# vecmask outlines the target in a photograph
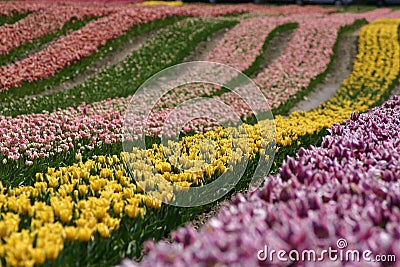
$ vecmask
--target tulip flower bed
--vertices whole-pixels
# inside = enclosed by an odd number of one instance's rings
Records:
[[[43,79],[52,75],[61,70],[64,66],[68,65],[82,57],[89,56],[101,46],[106,44],[107,40],[113,39],[121,35],[128,30],[134,25],[143,22],[165,18],[174,14],[152,10],[130,10],[118,12],[92,22],[85,26],[80,30],[64,36],[53,42],[43,50],[33,54],[24,59],[12,64],[0,68],[1,85],[1,91],[6,91],[13,87],[19,87],[23,81],[31,82],[39,79]],[[12,90],[19,90],[15,88]]]
[[[61,29],[59,29],[52,33],[47,34],[39,38],[34,39],[14,47],[4,55],[0,55],[0,65],[12,64],[21,59],[27,56],[35,50],[45,45],[55,39],[65,34],[70,31],[78,30],[79,29],[92,20],[93,20],[97,17],[87,17],[89,18],[79,19],[73,18],[64,24]]]
[[[90,150],[102,144],[113,144],[119,141],[122,124],[121,112],[112,112],[112,106],[107,100],[94,106],[105,110],[101,113],[93,114],[89,108],[60,110],[50,113],[21,115],[15,118],[5,117],[1,118],[2,143],[1,154],[7,156],[2,159],[5,166],[1,169],[2,175],[10,175],[14,177],[3,183],[10,183],[17,184],[23,181],[28,174],[23,171],[26,167],[25,165],[36,167],[43,166],[50,156],[54,162],[57,153],[64,151],[69,151],[75,147],[76,141],[81,140],[80,145],[84,148]],[[194,45],[212,33],[222,28],[235,24],[235,20],[217,19],[190,19],[178,23],[163,30],[134,54],[125,60],[124,65],[135,67],[139,61],[143,69],[138,69],[136,73],[132,73],[130,68],[126,71],[121,71],[119,66],[110,69],[101,76],[97,77],[92,84],[105,82],[111,87],[110,80],[104,79],[110,73],[114,73],[121,77],[133,75],[137,77],[137,87],[148,77],[149,73],[154,73],[180,61],[193,49]],[[132,80],[120,79],[121,84],[124,80],[126,85],[115,83],[115,90],[123,88],[130,90],[129,85],[132,85]],[[15,168],[14,160],[19,160],[22,164]],[[58,160],[70,162],[64,155]],[[73,103],[74,99],[69,99],[65,97],[64,101]],[[155,64],[153,57],[158,59],[161,64]],[[90,87],[100,93],[101,87],[94,88]],[[190,43],[183,40],[192,39]],[[38,130],[37,125],[42,125]],[[74,153],[68,153],[71,157]],[[175,40],[168,42],[164,40]],[[81,87],[85,89],[85,84]],[[28,130],[27,134],[23,133]]]
[[[29,14],[25,13],[13,13],[10,15],[0,15],[0,26],[2,26],[6,24],[12,24],[24,18]]]
[[[0,15],[5,16],[11,16],[16,13],[21,14],[26,14],[32,12],[36,12],[46,7],[49,4],[37,2],[14,1],[13,1],[1,1],[0,6],[1,4]]]
[[[184,87],[165,96],[151,115],[145,135],[154,143],[145,150],[135,149],[130,153],[121,153],[123,115],[131,96],[146,79],[160,70],[183,61],[199,43],[223,28],[233,27],[208,55],[207,59],[227,63],[248,73],[259,73],[255,79],[274,108],[285,106],[293,97],[305,92],[327,72],[340,32],[349,27],[359,27],[358,20],[365,18],[369,21],[384,14],[395,18],[399,13],[382,10],[361,14],[315,14],[320,7],[306,7],[303,15],[241,18],[235,16],[212,18],[183,18],[187,16],[211,17],[256,9],[251,5],[228,6],[224,11],[210,6],[185,5],[181,7],[142,7],[136,6],[106,8],[98,4],[93,10],[107,10],[108,15],[92,21],[74,32],[60,35],[71,22],[64,22],[63,28],[52,33],[61,36],[46,48],[15,63],[2,67],[1,72],[11,66],[25,68],[20,81],[17,75],[5,74],[7,81],[18,81],[3,94],[18,92],[36,93],[53,87],[82,66],[93,62],[133,36],[164,26],[121,62],[102,71],[75,88],[34,98],[9,101],[0,107],[0,120],[0,265],[19,266],[43,265],[48,266],[107,266],[119,263],[124,258],[140,257],[144,242],[149,239],[158,240],[216,203],[203,207],[186,209],[165,205],[152,195],[169,202],[177,195],[174,186],[197,187],[213,182],[222,173],[232,174],[232,167],[249,160],[243,179],[248,183],[259,160],[269,158],[267,150],[276,150],[275,172],[285,156],[294,154],[301,147],[296,159],[288,158],[276,177],[267,176],[264,187],[243,196],[239,195],[230,209],[222,213],[198,233],[188,226],[172,234],[175,243],[171,245],[148,243],[145,265],[196,264],[257,265],[257,252],[266,244],[282,249],[331,246],[340,237],[348,239],[356,249],[370,249],[375,253],[400,253],[398,243],[399,202],[398,167],[398,133],[389,130],[399,124],[400,98],[396,97],[379,108],[366,110],[382,103],[388,96],[400,73],[399,19],[384,19],[375,21],[361,28],[358,40],[358,53],[352,72],[331,99],[308,112],[295,112],[287,116],[275,116],[276,137],[269,130],[274,126],[269,119],[236,127],[218,128],[213,120],[197,119],[185,124],[180,140],[163,146],[159,144],[160,125],[165,121],[168,114],[185,97],[210,96],[230,104],[245,119],[252,122],[255,111],[229,93],[219,94],[220,88]],[[293,37],[284,53],[265,70],[259,70],[258,62],[274,33],[297,26]],[[65,47],[65,57],[45,65],[38,56],[69,42],[86,53],[80,54]],[[223,109],[205,105],[203,109],[213,110],[220,122],[236,123],[236,118]],[[48,74],[29,77],[27,59],[37,61],[44,72],[55,69]],[[200,143],[204,138],[212,140],[216,148],[210,146],[208,155],[215,155],[215,159],[203,158]],[[292,12],[286,7],[262,7],[263,12]],[[303,149],[311,145],[318,145],[330,127],[331,136],[325,137],[320,148]],[[106,33],[93,31],[108,25],[117,26]],[[130,163],[131,171],[126,170],[126,162],[132,154],[136,160]],[[47,10],[41,6],[31,12],[38,14]],[[189,116],[183,112],[177,117],[184,122]],[[174,135],[172,124],[164,128],[171,131],[163,134]],[[182,151],[183,156],[174,158],[172,152]],[[202,115],[194,106],[191,114]],[[243,189],[244,183],[239,183],[234,190]],[[159,190],[144,193],[142,188]],[[95,15],[82,15],[83,21]],[[387,240],[383,246],[373,245]],[[335,125],[349,119],[345,125]],[[140,133],[134,126],[131,132]]]
[[[12,189],[6,189],[0,182],[0,206],[1,210],[0,233],[0,256],[10,266],[31,266],[44,263],[56,259],[64,247],[71,249],[74,241],[87,242],[96,235],[96,239],[106,238],[110,236],[110,232],[125,227],[121,224],[123,220],[141,221],[138,225],[149,220],[143,220],[148,209],[153,215],[148,217],[153,219],[156,214],[155,210],[160,209],[162,203],[147,195],[140,193],[129,177],[125,176],[125,164],[115,156],[111,157],[98,156],[97,160],[81,162],[69,167],[63,167],[57,170],[49,168],[46,174],[37,173],[34,186],[19,187]],[[68,258],[62,257],[58,263],[64,266],[70,266],[78,262],[92,261],[97,259],[90,257],[91,253],[87,251],[78,255],[76,251],[70,251]],[[94,245],[93,257],[97,252],[97,257],[105,252]],[[121,253],[115,250],[107,253],[107,256],[114,257]],[[137,229],[135,234],[139,235],[142,229]]]
[[[330,129],[331,135],[324,137],[321,147],[314,147],[308,150],[301,149],[295,159],[291,158],[287,159],[277,177],[270,176],[266,178],[264,186],[249,193],[245,196],[238,194],[231,205],[209,221],[199,232],[189,225],[172,233],[173,243],[161,242],[157,244],[150,242],[145,245],[147,254],[141,266],[173,266],[206,265],[213,264],[235,266],[268,266],[280,262],[262,262],[257,260],[257,252],[267,246],[271,249],[288,251],[295,249],[301,252],[305,249],[313,249],[317,251],[331,247],[337,250],[336,241],[341,238],[347,239],[349,246],[345,249],[354,249],[360,251],[371,250],[373,255],[395,255],[398,260],[400,256],[400,186],[400,154],[398,149],[400,140],[399,130],[400,120],[400,97],[394,97],[381,107],[373,109],[359,116],[354,112],[345,125],[335,125]],[[131,266],[127,259],[121,266]],[[323,263],[330,265],[329,259],[325,258]]]
[[[284,165],[278,178],[270,177],[264,188],[251,194],[248,201],[238,197],[234,203],[235,212],[221,213],[217,220],[212,220],[202,233],[196,234],[192,229],[182,230],[173,235],[175,242],[187,242],[183,246],[149,245],[151,255],[143,262],[152,265],[156,261],[166,259],[160,256],[168,249],[170,257],[178,262],[185,259],[185,253],[195,253],[191,248],[195,244],[202,244],[213,237],[206,233],[211,229],[225,238],[232,234],[233,240],[244,240],[243,233],[257,229],[251,227],[244,231],[241,226],[258,226],[271,235],[260,235],[253,245],[231,242],[229,248],[235,251],[243,249],[256,253],[267,242],[273,242],[273,236],[278,235],[283,242],[267,243],[281,249],[294,248],[292,241],[279,234],[278,225],[295,219],[299,225],[310,225],[310,233],[314,233],[319,239],[309,236],[305,242],[310,246],[328,246],[339,237],[349,238],[357,228],[345,227],[339,236],[329,231],[324,220],[315,221],[322,217],[337,218],[326,223],[341,225],[346,221],[338,215],[344,213],[352,217],[357,210],[359,222],[365,222],[364,229],[376,229],[365,239],[362,234],[356,236],[357,249],[370,249],[376,253],[399,253],[394,239],[379,250],[368,246],[367,240],[378,242],[381,235],[386,233],[385,237],[394,233],[396,220],[396,202],[386,210],[378,204],[384,198],[396,201],[398,186],[395,182],[399,157],[396,153],[398,132],[383,129],[392,129],[399,124],[400,98],[395,98],[380,109],[376,109],[364,115],[351,115],[353,120],[345,126],[334,126],[332,130],[333,136],[325,138],[321,148],[315,149],[310,152],[300,151],[298,162],[291,159]],[[91,160],[55,170],[50,168],[45,175],[39,173],[33,186],[20,187],[7,191],[3,188],[3,208],[8,211],[2,214],[4,224],[0,227],[7,243],[3,246],[2,255],[8,263],[43,263],[46,259],[53,260],[60,254],[59,261],[64,263],[71,259],[66,255],[74,255],[75,263],[78,255],[82,255],[80,260],[98,259],[111,242],[116,242],[118,238],[110,236],[114,231],[118,237],[128,234],[121,229],[121,221],[127,222],[128,218],[136,218],[138,225],[142,214],[143,218],[158,212],[151,210],[162,208],[159,203],[135,191],[136,188],[125,175],[124,166],[119,158],[99,156],[95,161]],[[380,51],[393,52],[391,40],[397,39],[397,28],[400,21],[383,20],[364,27],[360,35],[360,43],[371,49],[379,45]],[[212,254],[220,245],[203,250],[205,258],[192,257],[200,261],[210,258],[222,262],[229,259],[244,263],[257,259],[252,253],[245,257],[233,258],[219,254]],[[258,221],[252,208],[254,204],[259,212],[260,207],[276,214],[294,214],[290,218],[280,219],[284,215],[273,217],[268,224],[264,220],[267,213],[256,213],[261,216]],[[360,202],[349,197],[353,195],[357,197],[370,196],[370,202],[346,213],[341,209]],[[343,183],[331,182],[331,174],[337,172],[344,174],[335,177],[346,177],[353,180]],[[292,199],[303,199],[305,204],[293,212]],[[238,216],[238,210],[252,216],[245,220],[233,220],[232,216]],[[20,215],[24,215],[24,225],[30,226],[31,230],[20,230],[15,226],[20,224]],[[236,231],[225,232],[226,227],[220,226],[237,222]],[[369,166],[354,165],[357,159],[364,160],[371,158]],[[332,204],[329,200],[337,201],[339,209],[338,213],[332,213]],[[391,156],[390,165],[383,165],[379,157],[386,157]],[[332,162],[334,169],[328,166],[323,168],[318,162]],[[379,210],[378,215],[361,211],[366,209]],[[318,216],[306,215],[317,210],[322,213]],[[367,50],[362,50],[370,61],[374,62]],[[395,195],[385,198],[380,192],[386,192]],[[384,220],[387,230],[378,231]],[[305,165],[311,167],[305,171],[296,166]],[[188,234],[192,236],[190,240],[180,238]],[[335,163],[335,159],[340,156],[341,164]],[[378,186],[386,185],[386,190],[380,190]],[[317,176],[324,169],[327,175]],[[366,40],[376,36],[371,44]],[[373,180],[361,183],[361,178]],[[353,141],[357,135],[364,139]],[[365,195],[361,193],[364,188],[369,191]],[[40,200],[30,204],[33,197]],[[22,250],[14,251],[14,246],[18,246]],[[351,169],[355,174],[346,176]],[[381,175],[384,181],[375,180]],[[394,216],[387,213],[394,209]],[[376,144],[369,147],[360,144]],[[351,145],[348,151],[342,148]],[[165,179],[160,174],[157,179]],[[306,209],[313,204],[314,209]],[[73,220],[73,225],[65,224]],[[317,187],[321,194],[314,191]],[[89,239],[91,245],[85,245]],[[251,150],[258,150],[255,145]],[[85,196],[91,196],[86,201]]]
[[[65,8],[56,6],[33,13],[13,24],[7,25],[0,27],[0,33],[2,37],[0,44],[0,55],[5,55],[12,49],[17,47],[24,43],[51,33],[63,27],[65,23],[73,18],[82,19],[85,17],[89,17],[106,15],[109,11],[107,9],[83,8],[79,7],[71,8]]]
[[[13,119],[5,117],[2,121],[2,153],[6,164],[3,171],[8,177],[3,183],[20,183],[24,181],[24,177],[30,175],[25,171],[40,170],[50,156],[55,161],[69,162],[73,154],[66,152],[79,149],[85,154],[97,147],[97,153],[102,151],[101,145],[111,145],[120,141],[122,124],[121,107],[128,103],[123,98],[119,103],[114,101],[104,101],[91,106],[84,105],[76,109],[62,110],[51,113],[37,114],[22,116]],[[355,62],[354,71],[331,101],[322,106],[307,113],[301,112],[295,112],[289,117],[276,116],[277,138],[277,143],[285,147],[290,147],[300,137],[307,138],[336,122],[345,120],[353,110],[363,111],[368,107],[379,103],[383,93],[388,92],[391,84],[396,80],[399,71],[399,67],[395,57],[386,61],[384,66],[378,65],[382,58],[392,58],[387,55],[395,55],[399,53],[399,46],[397,40],[397,23],[381,23],[377,22],[364,27],[360,36],[360,51],[370,51],[366,54],[360,54],[360,58]],[[189,131],[200,127],[213,127],[206,121],[194,121]],[[364,86],[363,84],[369,84],[372,91],[358,92],[358,88]],[[157,134],[158,125],[149,125],[149,133]],[[366,73],[375,72],[383,75],[371,77]],[[58,154],[62,156],[57,161],[54,157]],[[42,129],[37,129],[35,125],[42,125]],[[111,151],[118,152],[119,146],[115,149],[111,149]],[[385,52],[376,53],[377,49]],[[21,130],[15,130],[15,125]],[[104,152],[110,152],[108,147]],[[65,123],[59,124],[60,119]],[[364,69],[366,65],[371,69]],[[230,118],[221,113],[223,117]],[[156,117],[157,121],[163,119]],[[375,55],[372,59],[370,55]],[[312,139],[307,143],[312,143]],[[15,164],[15,160],[20,163]]]
[[[148,218],[144,213],[144,206],[140,206],[141,201],[130,200],[125,194],[131,195],[140,194],[140,192],[133,194],[133,184],[127,184],[132,190],[124,189],[127,183],[126,178],[121,179],[127,176],[120,158],[116,156],[110,157],[98,156],[96,161],[90,160],[67,167],[62,167],[56,170],[50,168],[45,175],[39,173],[35,175],[35,180],[31,186],[24,186],[6,191],[3,188],[4,202],[7,207],[3,216],[7,222],[3,227],[7,242],[2,253],[8,262],[23,261],[40,263],[47,259],[54,259],[61,253],[59,260],[64,262],[72,259],[67,256],[81,250],[82,260],[91,253],[96,256],[87,259],[104,259],[99,256],[110,243],[115,244],[123,235],[128,236],[127,229],[136,229],[132,236],[137,238],[134,243],[135,249],[130,255],[136,255],[140,251],[141,233],[144,233],[139,226],[135,227],[136,223],[142,226],[139,214],[143,214],[144,219]],[[361,78],[366,76],[363,71],[370,71],[364,68],[360,72],[357,66],[364,60],[368,60],[368,67],[373,69],[380,57],[388,58],[386,53],[398,54],[397,30],[400,20],[381,20],[364,27],[360,33],[360,53],[365,57],[360,57],[355,64],[354,73],[343,84],[350,89],[354,87],[355,91],[346,92],[347,96],[358,92],[359,101],[364,102],[365,98],[357,89]],[[394,71],[384,72],[395,67],[389,61],[386,67],[382,65],[382,72],[386,76],[377,76],[377,82],[370,77],[367,81],[370,86],[373,82],[387,85],[384,89],[371,87],[377,91],[376,96],[380,95],[381,90],[385,90],[398,75]],[[246,131],[252,133],[251,138],[254,143],[249,143],[247,154],[252,158],[261,152],[260,148],[267,144],[258,144],[257,126],[248,125]],[[156,203],[143,200],[148,210],[160,208],[160,212],[166,212],[167,217],[179,221],[172,225],[178,225],[186,219],[191,218],[188,214],[182,221],[177,220],[176,213],[179,209],[170,209],[172,216]],[[220,130],[204,133],[208,136],[215,139],[225,151],[229,151],[229,147],[224,148],[225,143]],[[215,172],[224,172],[225,161],[230,159],[220,157],[209,171],[211,176]],[[199,135],[185,138],[181,143],[194,153],[196,149],[195,142]],[[23,214],[25,225],[31,226],[31,230],[17,230],[14,226],[19,223]],[[25,248],[23,255],[8,249],[17,245]],[[169,175],[164,171],[160,174],[153,177],[160,183]],[[43,204],[32,204],[32,208],[27,204],[32,197],[41,199]],[[179,185],[190,185],[190,180],[185,181],[183,177],[176,177]],[[348,101],[343,98],[343,93],[337,99],[337,104],[347,105]],[[125,230],[114,231],[123,220],[125,225]],[[164,226],[157,234],[158,238],[165,234],[167,230]],[[276,141],[283,145],[290,145],[284,138]],[[124,216],[132,218],[139,216],[138,221],[124,220]],[[157,211],[149,211],[149,218],[155,218]],[[85,195],[96,197],[85,200],[84,204],[80,204]],[[122,246],[127,246],[132,239],[125,238]],[[156,168],[166,169],[160,163],[154,162]],[[31,245],[35,238],[46,240],[37,242],[35,246]],[[150,237],[153,230],[150,225],[146,237]],[[108,239],[102,239],[114,232],[115,236]],[[54,233],[54,235],[42,235],[43,231]],[[79,211],[71,213],[75,204]],[[111,129],[114,127],[104,127],[100,125],[99,129]],[[238,159],[240,155],[231,154],[232,158]],[[192,182],[202,184],[201,180],[192,180]],[[13,215],[10,211],[17,211],[19,215]],[[119,207],[116,200],[123,201]],[[133,203],[140,205],[130,208]],[[117,185],[116,179],[120,182],[122,186]],[[168,179],[175,180],[170,174]],[[107,187],[108,183],[112,183],[111,188]],[[92,240],[89,244],[82,241]],[[64,224],[72,220],[73,224]],[[64,243],[63,235],[68,241]],[[121,252],[119,256],[128,255]],[[393,80],[382,81],[382,78]],[[65,246],[65,254],[61,251]],[[167,190],[166,198],[170,197]],[[338,103],[341,98],[344,103]],[[82,156],[78,155],[78,162]],[[376,102],[382,98],[378,97]]]

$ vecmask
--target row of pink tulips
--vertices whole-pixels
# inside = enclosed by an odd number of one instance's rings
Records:
[[[73,18],[81,19],[87,17],[102,16],[107,14],[112,10],[104,8],[71,7],[65,7],[53,5],[49,8],[33,13],[11,25],[6,24],[0,27],[0,36],[2,37],[0,40],[0,55],[7,54],[12,49],[24,43],[53,32],[62,28],[65,23]]]
[[[223,63],[242,71],[244,71],[250,67],[260,53],[265,40],[270,33],[278,26],[292,21],[291,17],[285,16],[287,17],[257,17],[248,19],[243,21],[231,30],[225,34],[222,40],[218,44],[207,56],[205,60],[210,61]]]

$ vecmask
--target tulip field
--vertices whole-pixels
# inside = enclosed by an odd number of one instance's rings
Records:
[[[0,1],[0,266],[368,266],[400,266],[400,100],[398,80],[400,75],[400,10],[384,8],[353,12],[340,8],[313,6],[238,4],[193,4],[178,2],[116,0],[112,1]],[[140,86],[159,72],[189,59],[225,64],[247,75],[257,87],[257,92],[244,86],[236,92],[218,84],[190,83],[174,88],[154,101],[143,128],[142,117],[131,113],[132,98],[141,88],[143,98],[136,105],[147,106],[154,98],[153,91]],[[237,167],[246,164],[244,172],[221,199],[189,207],[169,204],[190,189],[206,187],[216,183],[219,177],[235,177]],[[340,80],[334,92],[309,110],[296,110],[298,104],[309,100],[338,70],[344,38],[354,36],[354,57],[344,79]],[[320,259],[300,259],[260,258],[260,251],[267,247],[276,251],[315,250]],[[321,252],[329,248],[369,253],[369,259],[333,259]],[[126,123],[133,138],[145,137],[146,146],[125,150]],[[269,162],[261,174],[259,186],[248,186],[253,177],[259,174],[259,162]],[[208,100],[203,104],[180,108],[186,103],[199,98]],[[272,113],[273,118],[258,119],[257,114]],[[268,105],[261,101],[258,92],[263,95]],[[227,76],[223,79],[235,81],[235,77]],[[164,144],[163,137],[172,138]]]

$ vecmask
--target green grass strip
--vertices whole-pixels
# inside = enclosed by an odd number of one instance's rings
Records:
[[[61,36],[66,34],[69,31],[73,31],[77,30],[81,28],[92,20],[97,19],[96,17],[92,17],[81,20],[74,18],[70,20],[60,29],[55,32],[46,35],[38,38],[33,39],[31,42],[26,42],[17,47],[10,50],[8,54],[0,56],[0,66],[3,65],[13,63],[24,58],[30,54],[34,50],[43,45],[52,41]],[[22,88],[18,88],[7,92],[0,93],[0,99],[6,97],[7,95],[20,96],[24,96],[20,94],[22,93],[26,94],[26,92],[23,92]]]
[[[12,24],[24,18],[30,14],[28,13],[12,13],[11,16],[7,16],[1,15],[0,18],[0,26],[7,24]]]

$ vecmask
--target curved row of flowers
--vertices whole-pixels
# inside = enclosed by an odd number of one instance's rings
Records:
[[[379,264],[392,264],[400,258],[400,189],[399,185],[400,175],[399,131],[400,119],[400,98],[396,96],[382,106],[360,115],[353,113],[345,125],[336,124],[330,129],[331,135],[324,137],[321,147],[314,147],[309,150],[300,149],[295,159],[288,157],[277,177],[270,176],[266,178],[264,186],[256,189],[245,196],[238,194],[231,205],[219,213],[217,217],[213,218],[197,232],[193,227],[189,225],[172,233],[173,243],[159,242],[149,242],[145,245],[147,254],[140,266],[206,266],[210,264],[237,266],[271,266],[282,264],[276,256],[272,261],[269,251],[285,250],[284,258],[288,258],[289,254],[300,263],[306,263],[307,258],[298,257],[305,250],[315,250],[314,260],[306,265],[331,264],[329,256],[319,254],[321,250],[331,248],[337,251],[353,250],[359,252],[361,262],[351,262],[357,266],[379,266]],[[374,260],[375,255],[390,255],[394,256],[386,262],[365,261],[361,256],[365,250],[371,251],[368,258]],[[125,260],[121,266],[137,266],[133,261]],[[344,239],[348,246],[345,248],[336,241]],[[264,250],[266,245],[269,249],[267,254],[257,254],[260,250]],[[267,261],[259,261],[256,257],[265,258]],[[297,249],[298,254],[289,252]]]
[[[105,144],[112,144],[121,141],[122,120],[119,102],[107,100],[91,106],[83,105],[76,109],[59,110],[50,114],[46,113],[40,114],[25,115],[14,118],[3,117],[1,121],[2,125],[1,151],[3,164],[11,161],[10,166],[14,164],[12,160],[18,160],[23,164],[32,165],[36,159],[51,156],[63,151],[73,150],[77,149],[83,152]],[[388,55],[398,55],[397,29],[395,24],[387,24],[385,28],[372,27],[372,25],[382,25],[378,23],[374,23],[360,31],[360,47],[371,52],[367,54],[361,54],[355,63],[353,72],[330,102],[319,108],[306,113],[296,112],[289,117],[277,116],[275,120],[277,129],[277,143],[285,146],[290,144],[300,136],[317,132],[324,128],[329,127],[335,122],[345,120],[353,110],[363,111],[368,107],[380,100],[381,96],[397,78],[399,68],[397,58]],[[206,130],[215,125],[206,120],[198,120],[192,125],[188,125],[187,131],[201,127]],[[351,105],[347,104],[357,88],[365,84],[369,84],[372,91],[357,93],[357,97],[351,100]],[[382,58],[392,58],[383,62],[384,66],[378,65]],[[231,117],[222,112],[221,120]],[[126,99],[121,99],[122,106],[127,105]],[[375,71],[376,73],[373,78],[367,74]],[[155,117],[154,124],[158,121],[164,117]],[[376,54],[377,49],[381,49],[382,53]],[[387,36],[380,35],[386,33],[380,31],[388,31]],[[373,44],[368,40],[374,40]],[[213,110],[213,114],[219,113]],[[375,55],[371,59],[370,55]],[[153,121],[149,121],[150,126]]]
[[[95,160],[81,162],[69,167],[64,167],[57,170],[49,168],[46,174],[37,174],[35,184],[31,186],[6,189],[0,182],[0,207],[1,211],[0,232],[0,256],[6,260],[7,266],[31,266],[44,263],[46,259],[53,260],[57,258],[67,240],[71,242],[77,241],[88,242],[96,232],[105,239],[110,235],[110,231],[118,230],[121,219],[125,216],[136,220],[146,215],[146,209],[159,209],[162,202],[139,192],[136,187],[126,175],[125,165],[117,156],[109,157],[100,156]],[[22,220],[25,227],[20,227]]]
[[[60,38],[51,43],[43,50],[31,55],[24,59],[10,65],[4,66],[0,68],[0,81],[1,91],[6,91],[14,87],[18,87],[24,81],[30,82],[48,77],[53,75],[64,67],[79,59],[90,55],[109,40],[120,36],[134,25],[173,16],[218,16],[246,11],[243,7],[230,6],[221,10],[210,7],[203,7],[197,6],[169,7],[152,7],[152,8],[133,6],[106,16],[90,23],[81,29]]]
[[[215,8],[211,6],[185,5],[186,6],[173,8],[184,15],[195,16],[215,16],[234,13],[245,12],[251,12],[256,11],[262,14],[291,14],[295,11],[301,14],[303,11],[307,14],[313,12],[320,14],[332,12],[332,10],[318,7],[291,8],[283,7],[262,7],[251,5],[244,5],[226,6],[226,8],[222,9]],[[20,99],[17,101],[14,99],[7,99],[10,103],[3,105],[1,109],[3,114],[8,114],[11,109],[12,114],[29,113],[33,111],[29,108],[30,104],[35,106],[39,105],[43,105],[42,102],[53,102],[62,98],[57,94],[50,96],[40,97],[34,101],[30,98],[26,99]],[[60,82],[55,83],[51,82],[47,84],[44,80],[39,79],[34,82],[34,86],[29,86],[30,90],[23,90],[23,93],[18,93],[19,95],[27,93],[33,89],[35,93],[42,91],[49,87],[53,87]],[[39,70],[36,74],[40,76],[43,74],[51,79],[55,76],[47,76],[49,74],[47,69],[43,69],[43,73],[41,75]],[[26,81],[22,85],[23,89],[28,89],[26,80],[21,80],[16,83],[21,86],[20,82]],[[46,104],[40,109],[34,111],[39,112],[44,109],[49,110]],[[120,10],[115,7],[117,11],[123,12],[126,10]],[[67,76],[75,76],[74,72]],[[30,71],[27,70],[27,75],[30,76]],[[54,67],[53,64],[49,64],[50,68]],[[14,90],[8,91],[11,95]],[[76,59],[76,55],[71,57]],[[58,81],[60,78],[54,78]],[[62,42],[62,38],[58,40]],[[81,96],[77,95],[78,99]],[[11,65],[10,68],[14,68]],[[42,67],[45,68],[44,64]],[[50,110],[52,109],[50,105]]]
[[[285,102],[289,97],[308,87],[310,83],[325,71],[331,59],[335,42],[341,28],[352,24],[357,19],[364,18],[369,19],[387,14],[388,10],[381,10],[361,14],[346,14],[332,15],[323,19],[299,16],[264,18],[251,18],[242,22],[226,34],[216,47],[207,55],[206,60],[227,64],[236,68],[241,71],[245,71],[252,63],[260,53],[263,41],[269,32],[277,26],[293,22],[299,23],[299,27],[295,32],[284,53],[269,67],[264,70],[253,80],[259,85],[267,99],[275,109]],[[163,121],[172,110],[164,107],[173,107],[185,101],[196,97],[211,96],[222,90],[220,86],[200,84],[201,85],[187,85],[170,91],[159,99],[157,104],[163,110],[154,112],[149,120],[159,125],[160,117]],[[251,111],[235,93],[226,93],[219,97],[214,98],[234,107],[238,115],[245,117],[251,115]],[[115,99],[115,105],[121,106],[122,112],[129,99]],[[189,125],[189,131],[198,131],[197,122],[193,125]],[[153,125],[148,128],[154,128],[153,134],[159,132],[158,127]],[[264,23],[268,23],[270,27],[259,27]],[[183,120],[189,114],[181,114]],[[266,33],[260,34],[260,28]],[[244,94],[248,94],[247,90],[243,89]],[[242,61],[244,56],[248,61]],[[235,49],[236,53],[229,53]],[[264,106],[260,109],[269,108]],[[286,88],[291,88],[288,92]],[[187,113],[192,114],[193,111]]]
[[[2,144],[1,153],[4,172],[9,174],[15,172],[14,168],[8,169],[6,166],[7,162],[28,157],[24,160],[27,165],[32,165],[34,159],[51,157],[62,151],[73,150],[75,145],[90,149],[101,144],[114,143],[120,141],[121,121],[121,113],[112,110],[112,106],[104,105],[108,110],[101,114],[90,114],[90,109],[83,105],[79,108],[71,108],[48,113],[22,115],[15,118],[5,117],[0,118],[2,136],[0,138]],[[139,50],[134,53],[121,64],[132,66],[139,64],[142,68],[132,73],[130,68],[126,71],[119,71],[120,65],[110,69],[109,73],[118,75],[122,84],[114,83],[115,88],[129,90],[130,81],[123,78],[135,76],[139,85],[147,77],[148,73],[154,73],[165,67],[176,63],[200,40],[219,29],[233,25],[237,21],[220,19],[187,19],[160,31]],[[93,79],[95,85],[97,78],[100,82],[105,76],[100,76]],[[193,42],[181,45],[189,38]],[[98,136],[102,136],[103,141],[99,141]],[[70,101],[65,97],[63,101]],[[99,108],[103,103],[98,103]],[[98,92],[102,90],[95,88]],[[9,131],[10,127],[14,130]],[[169,42],[166,40],[174,40]]]
[[[36,38],[44,36],[62,28],[65,23],[73,18],[82,19],[85,17],[95,17],[107,15],[111,11],[110,9],[102,8],[68,7],[52,6],[48,8],[31,14],[13,24],[0,26],[0,34],[2,37],[0,40],[0,55],[6,54],[12,49],[17,47],[23,43],[31,41]]]
[[[172,10],[154,9],[150,9],[133,8],[129,10],[118,12],[92,22],[79,30],[61,37],[51,43],[45,49],[15,63],[0,68],[1,85],[1,91],[6,91],[13,87],[17,87],[24,81],[32,82],[38,79],[42,79],[52,75],[68,64],[83,57],[88,56],[97,50],[99,46],[105,45],[106,41],[117,37],[134,25],[136,24],[163,18],[173,15]]]

